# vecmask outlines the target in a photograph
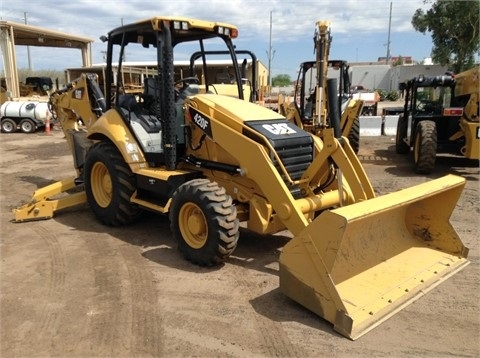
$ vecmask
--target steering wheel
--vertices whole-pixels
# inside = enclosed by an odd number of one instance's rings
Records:
[[[187,89],[190,84],[200,84],[199,80],[195,77],[186,77],[179,80],[174,83],[175,91],[175,99],[176,101],[180,99],[185,99],[185,97],[182,93]],[[182,84],[182,88],[177,88],[178,84],[179,85]]]
[[[179,90],[183,90],[191,84],[199,84],[199,80],[195,77],[186,77],[179,80],[174,83],[175,87],[176,87],[180,84],[182,84],[182,86]]]
[[[417,108],[417,110],[422,111],[424,111],[426,107],[426,103],[422,101],[418,101],[416,106]]]

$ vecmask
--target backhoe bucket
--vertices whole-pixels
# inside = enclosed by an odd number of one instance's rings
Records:
[[[466,258],[468,251],[449,222],[450,216],[462,192],[465,182],[463,178],[449,175],[442,178],[386,195],[321,213],[315,220],[285,246],[280,257],[280,288],[286,295],[334,324],[334,329],[343,335],[354,340],[375,327],[469,264]]]

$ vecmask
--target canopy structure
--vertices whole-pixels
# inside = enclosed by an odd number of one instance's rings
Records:
[[[5,74],[6,89],[11,92],[11,97],[20,97],[20,92],[15,47],[16,45],[31,46],[66,48],[75,48],[81,50],[82,62],[84,67],[90,67],[92,62],[91,44],[94,40],[90,38],[73,35],[44,28],[4,20],[0,20],[0,46],[2,54],[4,75]]]

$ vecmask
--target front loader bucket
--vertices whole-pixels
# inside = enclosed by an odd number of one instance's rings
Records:
[[[465,179],[450,175],[438,179],[403,190],[322,213],[298,235],[285,246],[280,257],[280,288],[286,295],[334,324],[334,329],[343,335],[354,340],[367,332],[467,265],[467,250],[448,220],[462,192]]]

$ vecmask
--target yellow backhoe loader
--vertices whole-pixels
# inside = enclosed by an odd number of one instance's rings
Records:
[[[348,139],[353,150],[358,154],[360,143],[360,117],[365,102],[359,98],[353,98],[350,92],[349,64],[343,60],[329,60],[329,54],[331,41],[330,26],[328,21],[319,21],[316,25],[314,40],[314,51],[316,55],[316,61],[307,61],[300,64],[294,95],[294,101],[290,103],[285,102],[280,96],[279,112],[304,130],[321,137],[326,124],[331,127],[330,118],[338,107],[341,111],[340,118],[340,128],[342,135]],[[338,101],[338,105],[333,103]]]
[[[144,209],[169,215],[172,232],[181,253],[189,260],[199,265],[214,265],[225,261],[238,245],[240,221],[255,232],[265,234],[287,229],[294,235],[280,254],[280,289],[288,296],[334,324],[335,330],[352,339],[356,339],[468,264],[467,250],[448,220],[464,187],[465,179],[451,175],[377,198],[365,172],[347,141],[340,135],[338,114],[330,117],[331,127],[325,124],[325,112],[318,120],[324,128],[321,138],[300,128],[280,114],[243,99],[243,84],[233,42],[238,34],[237,27],[228,24],[184,18],[158,16],[114,29],[102,38],[107,44],[107,70],[106,93],[102,93],[94,75],[86,74],[51,95],[50,102],[69,143],[77,175],[36,191],[31,202],[14,210],[14,222],[51,218],[59,209],[87,202],[97,219],[107,225],[122,225],[139,219]],[[175,84],[173,74],[174,51],[180,55],[190,51],[211,51],[219,48],[219,43],[229,51],[238,94],[234,97],[215,94],[210,89],[213,79],[206,78],[200,87],[196,78],[188,77]],[[137,96],[125,94],[120,81],[123,54],[128,49],[129,53],[144,51],[145,57],[158,59],[158,74],[145,79],[144,94]],[[112,73],[113,54],[118,54],[118,74]],[[65,193],[73,188],[78,189],[72,194]]]

